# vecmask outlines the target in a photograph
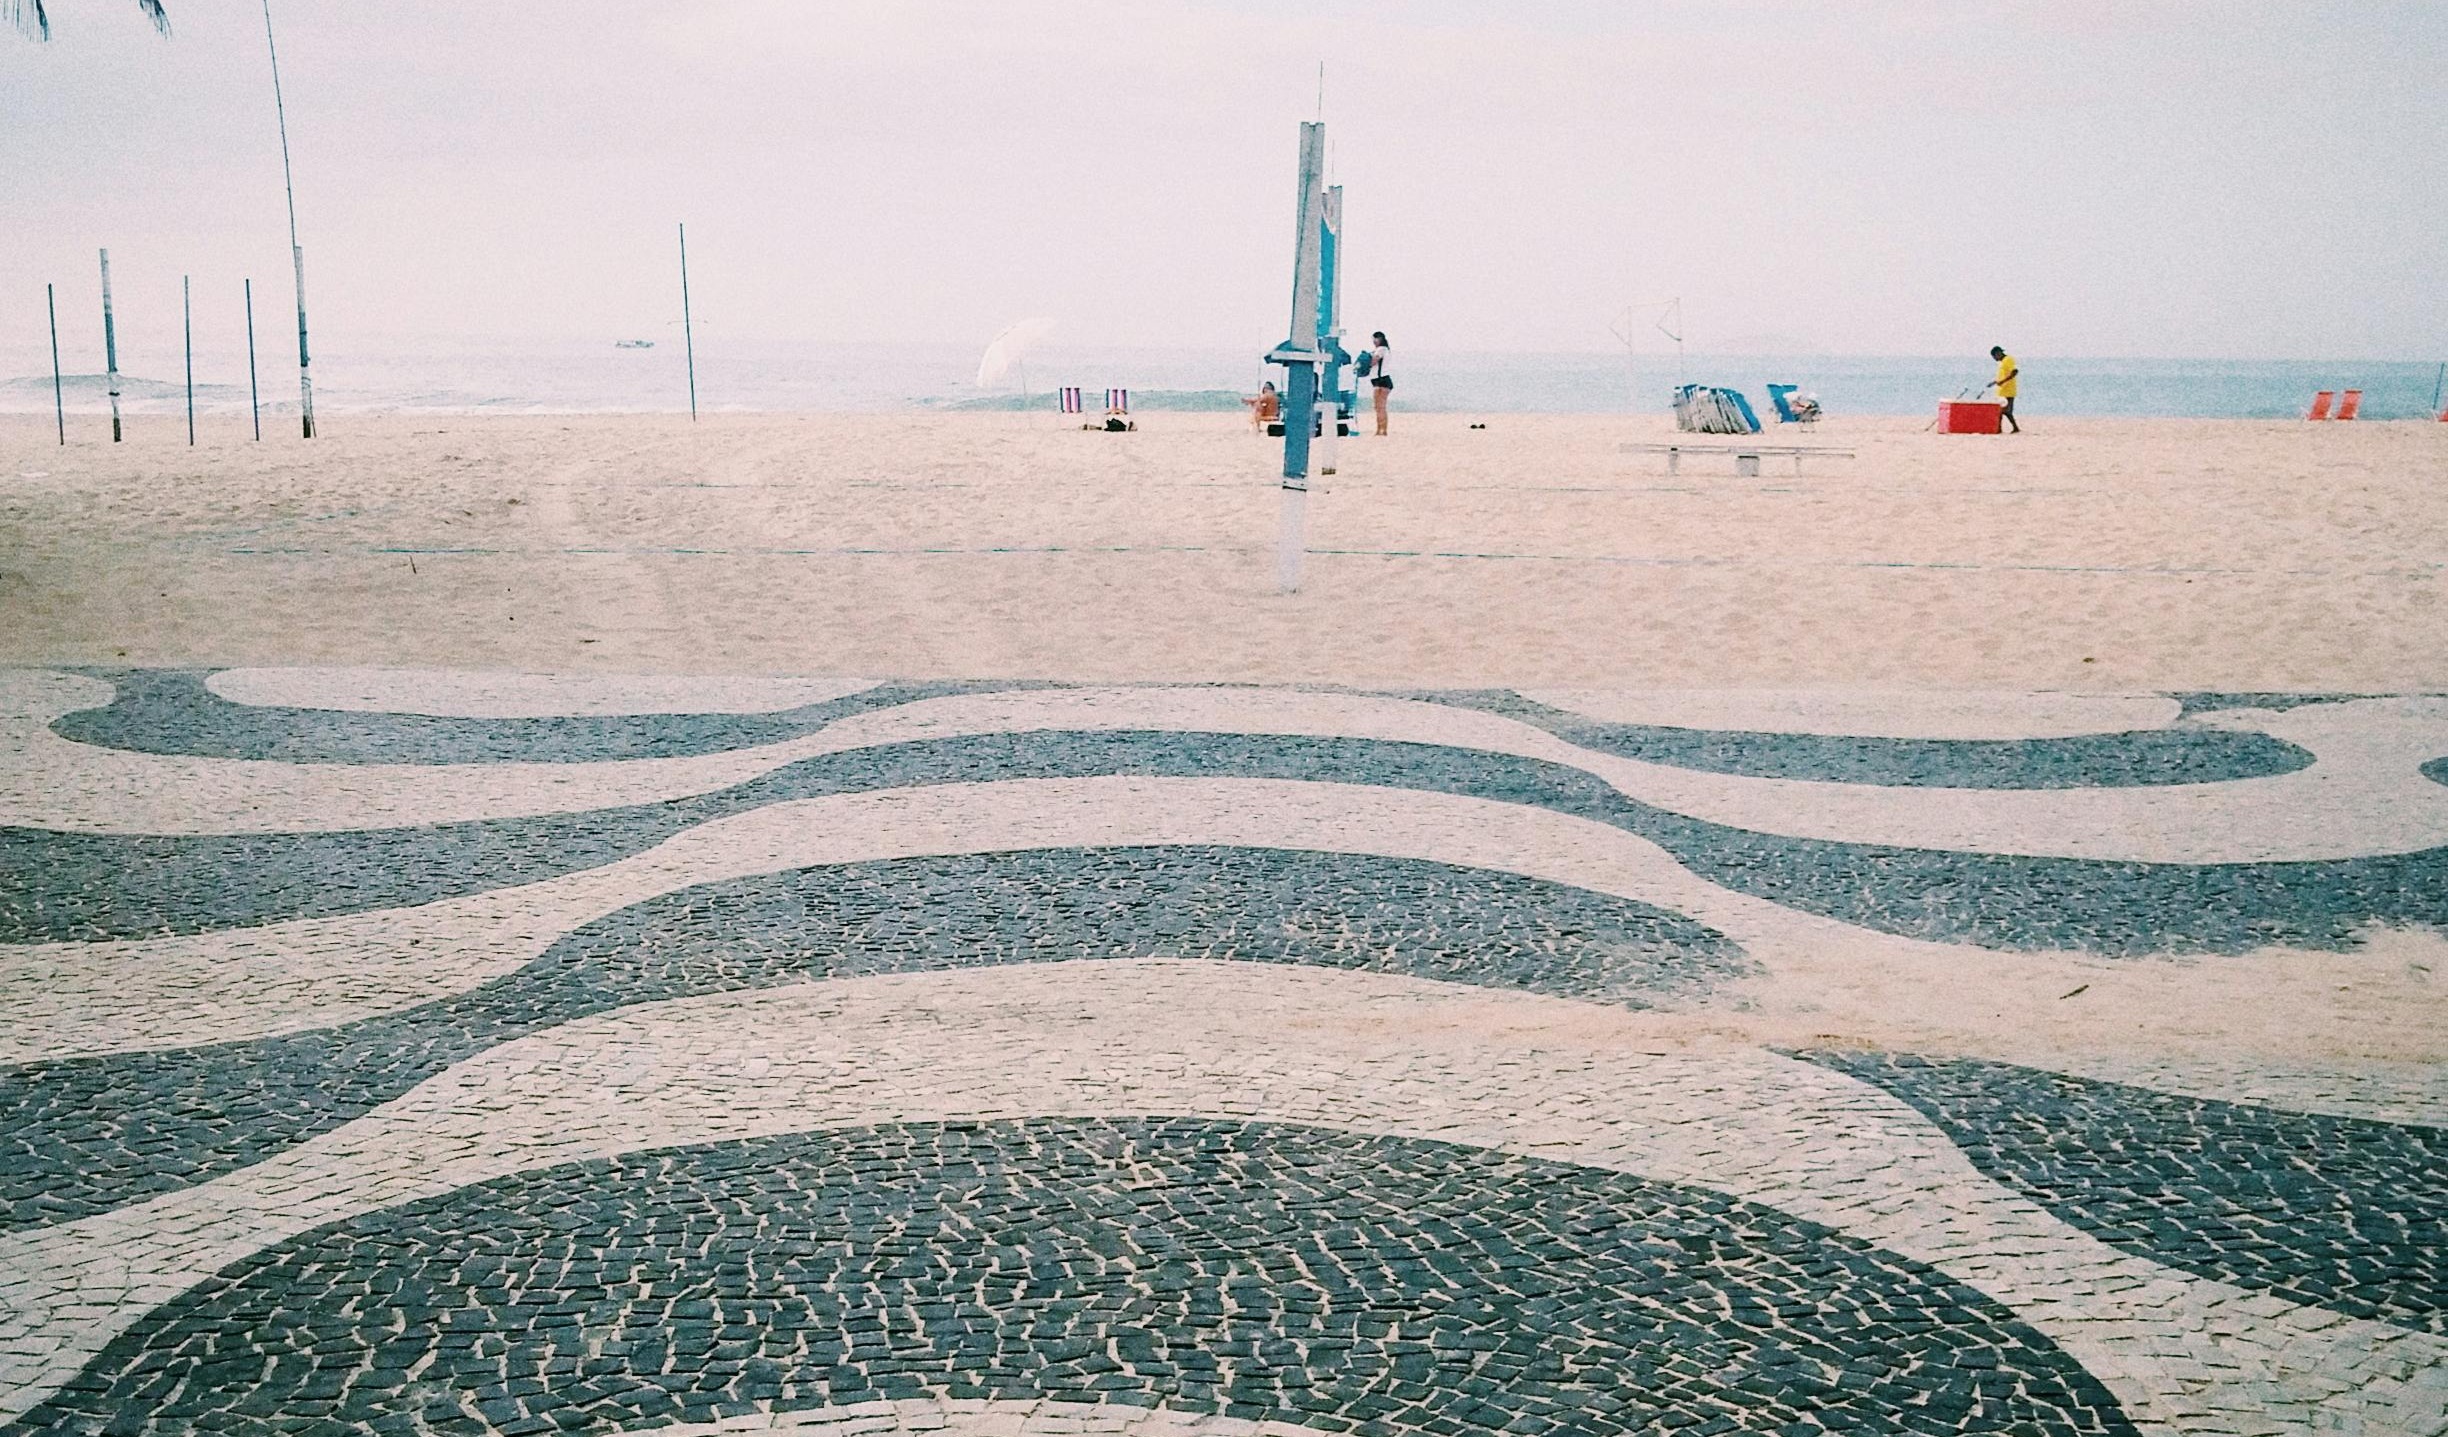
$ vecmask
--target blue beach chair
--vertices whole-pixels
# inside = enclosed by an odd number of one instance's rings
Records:
[[[1814,424],[1822,417],[1820,407],[1816,399],[1808,396],[1796,397],[1798,386],[1790,384],[1770,384],[1765,387],[1779,423]]]

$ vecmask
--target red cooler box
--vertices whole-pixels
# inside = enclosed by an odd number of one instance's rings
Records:
[[[2002,433],[2002,406],[2001,402],[1982,400],[1941,400],[1938,407],[1937,431],[1948,434],[1979,434],[1996,435]]]

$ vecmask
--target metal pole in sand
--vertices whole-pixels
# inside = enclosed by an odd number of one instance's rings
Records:
[[[678,226],[681,288],[684,314],[684,346],[686,352],[691,421],[697,420],[698,405],[693,353],[693,321],[690,305],[685,236],[685,222]]]
[[[100,251],[103,312],[106,348],[106,383],[112,419],[112,439],[114,443],[122,442],[123,432],[120,408],[120,382],[116,355],[115,322],[111,292],[107,248]]]
[[[286,135],[285,108],[280,83],[269,0],[263,0],[268,55],[270,59],[283,164],[294,269],[300,375],[302,437],[310,439],[316,435],[313,401],[303,271],[302,248],[299,244],[289,143]]]
[[[1320,291],[1317,320],[1317,345],[1320,377],[1318,411],[1319,431],[1314,459],[1316,472],[1321,478],[1337,474],[1337,438],[1340,427],[1342,350],[1340,345],[1339,268],[1342,186],[1325,188],[1320,223]]]
[[[2443,363],[2435,380],[2435,392],[2432,407],[2435,412],[2440,412],[2442,408],[2444,390],[2448,390],[2448,363]]]
[[[250,391],[250,413],[255,441],[261,441],[260,406],[257,378],[255,335],[252,308],[251,277],[244,280],[245,292],[246,326]]]
[[[59,349],[54,286],[46,283],[46,304],[50,325],[51,352],[54,370],[55,414],[60,445],[65,446],[64,407],[64,396]]]
[[[192,346],[191,277],[182,275],[183,339],[184,343],[186,403],[188,440],[191,447],[196,443]]]

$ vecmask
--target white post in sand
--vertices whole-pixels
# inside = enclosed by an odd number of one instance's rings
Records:
[[[1277,584],[1282,593],[1296,592],[1300,586],[1304,546],[1306,479],[1287,477],[1282,480],[1277,565]]]
[[[100,266],[106,351],[106,376],[112,423],[112,438],[114,443],[121,442],[123,436],[120,405],[121,389],[116,355],[115,322],[111,293],[108,254],[105,248],[100,251]]]
[[[304,290],[302,247],[299,242],[289,144],[286,136],[285,107],[280,82],[269,0],[262,0],[283,167],[293,262],[297,323],[302,438],[316,438],[306,304]]]

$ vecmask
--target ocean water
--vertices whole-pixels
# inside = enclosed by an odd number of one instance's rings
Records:
[[[1991,371],[1986,357],[1714,356],[1465,353],[1404,350],[1395,369],[1399,408],[1454,413],[1666,412],[1670,390],[1682,379],[1741,388],[1764,414],[1766,383],[1794,383],[1815,394],[1830,415],[1926,415],[1938,400],[1978,386]],[[612,340],[356,341],[337,336],[317,354],[317,403],[334,411],[499,412],[507,413],[684,412],[689,404],[687,365],[681,346],[661,338],[652,349],[617,349]],[[2366,419],[2429,418],[2442,369],[2430,362],[2066,358],[2026,352],[2021,408],[2028,415],[2243,418],[2300,416],[2317,389],[2361,388]],[[938,407],[1015,407],[1024,401],[1018,382],[983,392],[973,384],[978,356],[972,346],[820,344],[707,338],[697,352],[697,400],[706,411],[867,411]],[[1031,357],[1025,376],[1029,402],[1050,407],[1055,386],[1079,385],[1095,405],[1108,385],[1129,387],[1136,409],[1232,409],[1268,375],[1255,343],[1244,351],[1049,347]],[[244,352],[198,352],[198,410],[209,413],[243,412],[248,402]],[[185,401],[174,364],[132,362],[123,384],[130,413],[174,413]],[[13,354],[16,377],[0,378],[0,412],[48,412],[53,401],[50,376]],[[266,413],[295,411],[295,371],[267,352],[258,362]],[[68,385],[71,412],[93,413],[105,405],[99,376],[75,375]]]

